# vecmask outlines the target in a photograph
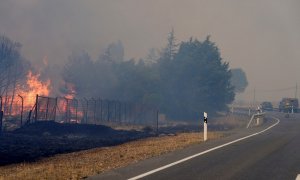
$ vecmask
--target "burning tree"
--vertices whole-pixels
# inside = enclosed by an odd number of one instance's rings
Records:
[[[5,108],[11,111],[12,107],[12,100],[10,99],[14,99],[16,94],[16,89],[20,81],[24,80],[24,75],[30,65],[29,62],[22,58],[20,54],[21,44],[17,42],[14,42],[8,38],[4,36],[0,36],[0,95],[2,98],[3,103],[3,107],[1,107],[1,109]]]
[[[42,95],[48,96],[50,92],[50,81],[48,80],[45,82],[40,81],[38,72],[34,74],[30,63],[24,58],[20,55],[21,44],[17,42],[14,42],[7,37],[3,36],[0,36],[0,95],[2,98],[2,107],[0,107],[7,114],[11,115],[16,113],[17,109],[21,106],[21,100],[18,96],[22,97],[24,101],[24,109],[31,109],[35,102],[35,98],[37,94]]]

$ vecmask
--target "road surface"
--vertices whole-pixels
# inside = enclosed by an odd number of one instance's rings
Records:
[[[269,118],[267,122],[263,126],[249,129],[243,129],[239,132],[228,137],[214,141],[210,141],[181,150],[176,151],[162,156],[146,160],[129,166],[104,173],[90,178],[91,179],[153,179],[157,180],[176,179],[220,179],[224,180],[229,179],[251,179],[255,180],[260,179],[277,179],[281,180],[286,179],[295,179],[300,172],[300,114],[292,114],[290,118],[286,118],[281,114],[270,114],[276,118]],[[267,130],[268,127],[273,127]]]

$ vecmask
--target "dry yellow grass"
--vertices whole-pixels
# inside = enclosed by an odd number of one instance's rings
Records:
[[[201,143],[203,138],[202,133],[183,133],[175,136],[155,137],[135,141],[112,147],[100,148],[66,154],[57,155],[53,157],[48,158],[32,163],[23,163],[4,166],[0,167],[0,179],[10,180],[11,179],[63,179],[79,179],[116,168],[125,166],[132,163],[145,159],[186,147],[193,144]],[[208,139],[217,139],[225,135],[220,132],[212,132],[208,134]]]

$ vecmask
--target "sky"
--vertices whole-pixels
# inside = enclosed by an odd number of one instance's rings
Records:
[[[147,56],[149,49],[154,48],[160,49],[165,46],[168,34],[173,27],[178,42],[185,41],[192,37],[203,41],[208,34],[220,49],[222,58],[229,63],[231,68],[242,68],[246,73],[249,84],[244,94],[237,95],[237,100],[252,101],[254,96],[257,101],[278,101],[283,97],[294,97],[296,83],[299,87],[297,95],[299,98],[300,90],[300,0],[294,0],[195,0],[56,0],[0,0],[0,33],[22,44],[22,52],[26,58],[39,65],[46,59],[50,65],[57,64],[63,66],[72,51],[86,50],[95,60],[108,44],[121,40],[124,46],[126,59],[134,58],[139,59]]]

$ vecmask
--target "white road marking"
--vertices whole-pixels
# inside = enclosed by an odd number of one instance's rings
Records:
[[[238,139],[213,148],[207,150],[193,155],[180,160],[174,162],[158,168],[145,173],[139,175],[131,178],[127,180],[136,180],[147,176],[157,172],[168,168],[178,164],[189,160],[202,155],[210,152],[221,148],[235,143],[246,139],[260,134],[272,128],[278,124],[279,124],[280,120],[278,118],[272,117],[274,119],[278,121],[276,123],[261,131],[244,137]]]
[[[300,174],[298,174],[295,180],[300,180]]]

